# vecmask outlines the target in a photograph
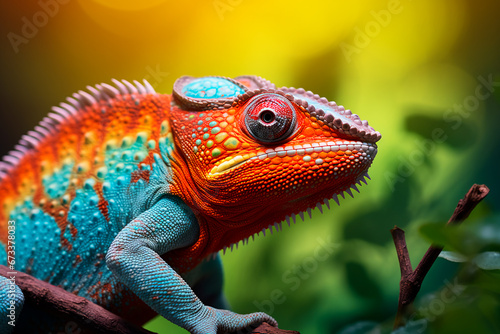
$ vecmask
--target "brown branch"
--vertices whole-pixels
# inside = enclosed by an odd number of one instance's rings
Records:
[[[20,272],[14,272],[5,266],[0,265],[0,275],[8,278],[15,275],[15,282],[20,288],[24,294],[25,300],[23,311],[28,310],[38,312],[49,312],[51,316],[55,317],[63,323],[72,323],[77,327],[71,332],[85,333],[136,334],[152,334],[154,333],[130,323],[121,317],[82,297],[73,294],[63,289],[43,281],[39,280],[28,274]],[[298,332],[279,329],[264,323],[253,330],[252,334],[299,334]]]
[[[397,312],[394,325],[394,329],[404,326],[409,309],[416,297],[426,275],[443,249],[443,247],[438,245],[431,245],[414,271],[412,269],[403,230],[395,227],[391,232],[396,249],[401,271],[400,291]],[[459,200],[458,204],[453,214],[446,225],[455,225],[459,224],[466,219],[480,201],[490,192],[488,186],[474,184],[470,189],[463,199]]]
[[[405,235],[403,230],[395,226],[391,231],[391,232],[396,249],[398,257],[401,273],[401,277],[405,277],[412,273],[413,271],[408,251],[405,240]]]
[[[300,334],[299,332],[290,330],[285,330],[274,327],[266,323],[264,323],[260,325],[260,326],[253,330],[251,334]]]
[[[20,272],[12,274],[12,270],[0,264],[0,275],[8,278],[15,275],[15,282],[23,292],[25,299],[25,306],[23,310],[28,306],[40,310],[50,310],[52,314],[65,321],[72,321],[80,328],[79,332],[100,333],[114,333],[119,334],[131,333],[138,333],[151,334],[153,333],[130,323],[118,316],[82,297],[73,294],[63,289],[37,279],[28,274]]]

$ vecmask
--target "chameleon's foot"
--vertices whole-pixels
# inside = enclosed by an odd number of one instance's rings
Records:
[[[215,309],[207,306],[197,318],[193,327],[187,329],[193,334],[202,334],[231,333],[248,327],[253,325],[256,326],[260,325],[262,322],[266,322],[273,326],[277,327],[277,322],[273,318],[266,314],[261,312],[242,315],[226,310]]]

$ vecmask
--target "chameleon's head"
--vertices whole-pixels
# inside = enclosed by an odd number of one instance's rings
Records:
[[[303,89],[287,88],[277,88],[267,80],[251,76],[244,76],[233,79],[218,77],[206,77],[202,78],[184,77],[175,82],[172,104],[172,126],[178,150],[177,158],[183,160],[183,173],[182,197],[198,213],[202,220],[208,221],[211,244],[216,233],[221,234],[213,247],[212,252],[228,246],[261,231],[285,220],[294,219],[295,215],[319,206],[353,188],[362,181],[377,152],[376,142],[381,138],[380,134],[354,114],[340,106]]]

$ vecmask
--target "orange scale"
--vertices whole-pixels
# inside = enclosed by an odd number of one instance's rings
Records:
[[[328,157],[333,158],[337,157],[335,156],[337,155],[333,152],[331,151],[327,153]]]
[[[319,129],[316,129],[315,132],[316,135],[321,136],[323,135],[323,130]]]
[[[306,127],[308,128],[305,128],[303,133],[305,134],[303,135],[310,137],[308,136],[313,136],[315,133],[314,129],[310,127]]]
[[[271,162],[272,164],[279,165],[281,163],[282,159],[278,157],[276,157],[272,159]]]

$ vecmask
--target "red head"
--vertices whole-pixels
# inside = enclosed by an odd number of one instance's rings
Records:
[[[200,240],[189,251],[194,258],[203,257],[247,238],[267,228],[278,228],[283,220],[295,219],[295,215],[324,204],[330,199],[336,197],[362,181],[377,152],[376,141],[380,140],[380,134],[354,114],[340,106],[303,89],[285,88],[276,89],[269,81],[256,77],[245,76],[233,79],[217,77],[194,78],[185,76],[175,83],[171,110],[172,126],[176,145],[175,158],[175,192],[197,212],[200,223]]]

